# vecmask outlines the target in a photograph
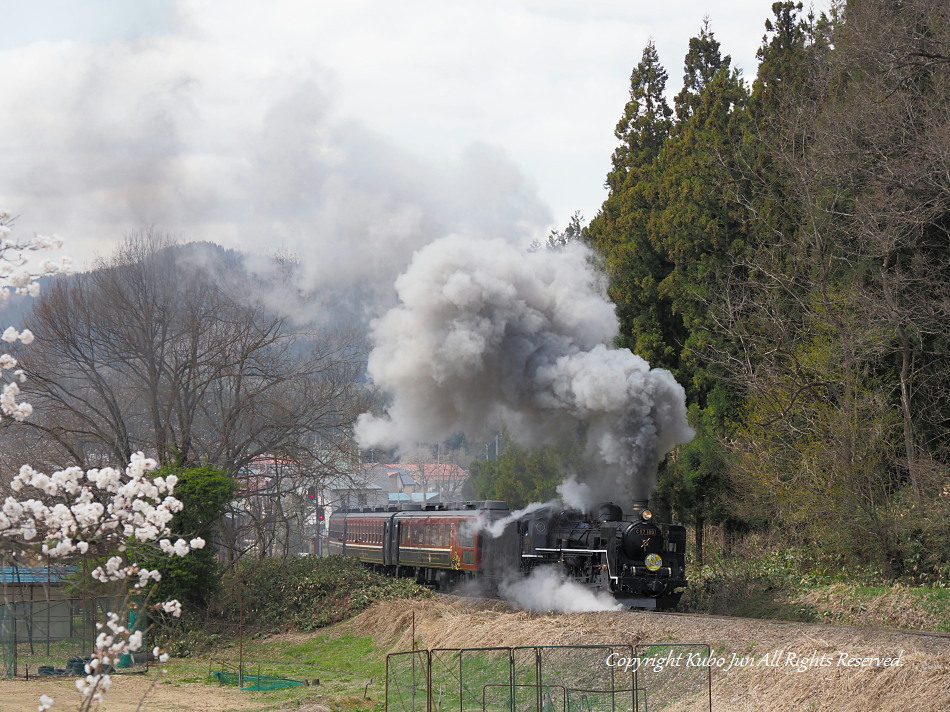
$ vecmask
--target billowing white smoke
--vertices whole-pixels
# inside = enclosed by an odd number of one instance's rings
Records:
[[[396,282],[400,303],[373,324],[374,347],[368,368],[373,381],[393,396],[385,416],[361,415],[355,432],[361,445],[410,448],[420,441],[435,442],[460,432],[475,440],[502,426],[518,443],[535,447],[586,433],[587,452],[592,463],[590,471],[561,488],[561,497],[570,505],[584,509],[609,499],[628,507],[629,498],[647,498],[653,487],[659,462],[672,447],[693,437],[687,422],[684,391],[667,371],[655,369],[630,351],[608,347],[618,333],[614,307],[606,298],[602,277],[592,265],[589,252],[577,243],[562,250],[521,251],[501,240],[475,240],[450,235],[418,251],[408,269]]]
[[[603,591],[594,591],[568,579],[561,569],[553,566],[543,566],[534,569],[528,577],[507,581],[501,585],[500,592],[507,600],[526,610],[541,612],[561,612],[565,613],[621,610],[625,607],[616,601],[610,594]]]
[[[554,507],[560,504],[557,500],[552,502],[542,503],[535,502],[522,509],[511,512],[500,518],[491,520],[487,511],[479,510],[474,519],[464,522],[460,525],[464,532],[472,534],[483,532],[494,538],[502,536],[507,526],[515,524],[535,511],[547,507]]]

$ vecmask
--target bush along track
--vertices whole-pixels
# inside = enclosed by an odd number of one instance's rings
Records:
[[[270,632],[293,630],[304,632],[315,630],[352,617],[376,601],[430,596],[430,592],[411,580],[385,577],[365,568],[354,560],[343,557],[311,557],[307,556],[285,562],[274,560],[255,561],[243,564],[233,573],[225,577],[221,595],[215,607],[222,618],[236,623],[243,610],[244,621],[254,620],[256,628]]]

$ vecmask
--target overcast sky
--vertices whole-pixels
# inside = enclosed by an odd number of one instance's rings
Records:
[[[713,32],[749,79],[773,0],[647,2],[643,0],[271,0],[267,2],[183,0],[0,0],[0,74],[3,84],[0,118],[0,206],[20,215],[17,230],[60,234],[81,267],[130,232],[150,225],[188,239],[205,239],[258,252],[289,249],[314,262],[313,277],[344,279],[353,264],[381,267],[440,235],[453,232],[526,239],[565,224],[575,210],[592,219],[604,197],[603,185],[614,143],[613,130],[628,97],[629,75],[651,37],[670,76],[670,95],[678,90],[687,43],[708,14]]]

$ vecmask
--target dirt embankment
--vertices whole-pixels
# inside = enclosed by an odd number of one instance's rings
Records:
[[[409,650],[414,642],[419,649],[538,645],[688,643],[709,644],[715,658],[724,658],[726,664],[712,669],[712,709],[732,712],[802,710],[849,712],[887,711],[944,712],[950,709],[950,637],[921,635],[908,632],[824,625],[640,612],[567,614],[535,614],[512,610],[504,604],[440,597],[428,600],[377,605],[346,624],[362,634],[373,635],[386,649]],[[750,663],[728,667],[733,655]],[[887,657],[898,664],[882,664]]]
[[[222,687],[199,684],[163,684],[150,676],[129,675],[115,677],[111,688],[101,706],[92,705],[97,712],[154,712],[158,710],[165,712],[255,712],[261,709],[261,701],[252,695],[233,687]],[[55,701],[52,712],[75,710],[79,708],[81,698],[75,687],[75,678],[22,679],[18,678],[11,680],[0,680],[0,712],[30,712],[38,708],[40,695],[47,695]]]

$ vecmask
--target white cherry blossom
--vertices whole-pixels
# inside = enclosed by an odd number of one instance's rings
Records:
[[[169,556],[184,556],[206,544],[202,538],[169,540],[169,522],[183,505],[173,494],[177,476],[153,477],[159,463],[139,451],[122,467],[103,467],[86,471],[74,466],[46,474],[24,464],[10,482],[10,490],[15,494],[0,501],[0,546],[15,552],[54,560],[83,555],[109,556],[90,576],[101,582],[129,581],[129,591],[140,590],[161,577],[157,570],[148,570],[133,562],[132,555],[143,546],[157,546]],[[35,251],[60,247],[62,242],[58,237],[36,235],[26,242],[13,241],[10,211],[0,210],[0,301],[12,293],[38,295],[38,278],[70,271],[70,261],[42,260],[37,270],[30,272],[28,254]],[[124,654],[141,650],[144,632],[123,626],[119,613],[109,612],[99,631],[85,677],[75,681],[82,698],[81,710],[101,701],[112,681],[103,670]],[[26,375],[12,355],[0,353],[0,416],[22,421],[33,413],[32,405],[17,400]],[[0,340],[8,344],[30,345],[35,336],[27,329],[20,331],[10,325],[0,333]],[[155,609],[177,617],[181,615],[181,603],[175,600],[153,604]],[[54,699],[41,694],[37,709],[42,712],[53,707]],[[169,657],[156,648],[154,653],[163,663]]]

